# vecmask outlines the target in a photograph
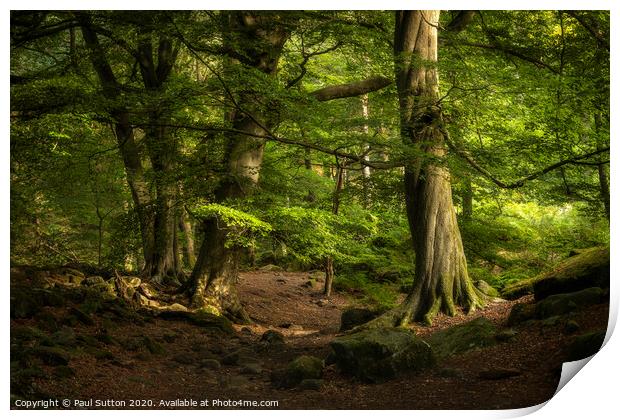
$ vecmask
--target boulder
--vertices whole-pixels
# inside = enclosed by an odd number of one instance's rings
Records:
[[[594,287],[575,292],[552,295],[536,303],[536,318],[543,319],[566,314],[574,311],[578,309],[597,304],[602,302],[604,297],[604,291],[600,288]]]
[[[431,348],[427,343],[416,337],[412,331],[400,328],[376,328],[362,331],[339,337],[330,343],[334,353],[333,358],[338,367],[344,372],[355,376],[362,380],[369,382],[380,382],[394,377],[399,373],[409,371],[418,371],[434,365],[434,359]]]
[[[454,326],[437,332],[429,337],[428,342],[432,348],[435,355],[438,359],[442,359],[474,349],[493,345],[497,343],[496,335],[497,331],[496,327],[487,319],[483,317],[479,317],[467,323]]]
[[[266,330],[261,337],[260,341],[264,343],[271,344],[284,344],[284,336],[280,332],[273,330]]]
[[[570,320],[568,321],[567,321],[564,327],[563,332],[566,334],[572,334],[576,332],[580,329],[580,325],[575,321],[574,320]]]
[[[116,290],[113,279],[106,280],[100,276],[92,276],[87,278],[82,282],[82,286],[85,286],[106,294],[113,296],[117,295],[116,294]]]
[[[507,321],[507,325],[511,326],[530,320],[534,319],[536,316],[536,305],[532,303],[516,303],[512,308]]]
[[[234,334],[235,330],[231,323],[227,318],[204,311],[199,310],[195,312],[191,312],[180,310],[165,310],[167,311],[162,311],[157,314],[161,319],[176,320],[181,320],[208,329],[218,331],[225,334]]]
[[[64,365],[68,365],[70,358],[69,353],[62,349],[57,347],[46,346],[42,346],[35,347],[32,351],[33,355],[37,357],[47,364],[53,366]]]
[[[324,364],[322,360],[313,356],[302,355],[287,365],[285,369],[274,374],[272,374],[272,381],[277,388],[292,388],[299,384],[303,381],[309,379],[321,379],[323,372]]]
[[[592,287],[609,288],[610,276],[610,259],[609,248],[596,247],[584,250],[562,261],[554,268],[533,278],[522,280],[508,285],[502,289],[502,296],[507,299],[515,299],[528,294],[534,294],[537,301],[554,294],[568,293]]]
[[[475,284],[476,288],[481,291],[481,292],[487,296],[492,297],[499,297],[500,295],[498,291],[493,287],[483,280],[478,280]]]
[[[580,360],[591,356],[597,353],[603,345],[606,331],[602,330],[578,336],[567,346],[565,353],[567,358],[566,361],[571,361]]]
[[[608,289],[610,282],[610,255],[609,248],[592,248],[567,259],[562,262],[550,272],[538,278],[533,287],[536,300],[540,300],[552,295],[573,292],[588,288],[597,287],[603,289]]]
[[[342,312],[340,326],[340,332],[347,331],[357,326],[364,324],[369,321],[375,318],[378,314],[378,312],[371,310],[367,308],[350,308],[346,309]]]

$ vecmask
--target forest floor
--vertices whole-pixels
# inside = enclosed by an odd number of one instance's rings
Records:
[[[108,356],[102,359],[88,354],[72,358],[69,365],[76,374],[63,380],[53,375],[35,380],[36,387],[42,394],[61,399],[125,401],[125,408],[131,408],[129,400],[141,400],[136,408],[184,408],[184,400],[209,401],[209,408],[225,408],[212,406],[214,400],[278,401],[278,409],[497,409],[529,407],[544,402],[553,396],[559,381],[563,348],[573,336],[606,327],[609,305],[594,305],[572,317],[581,327],[577,333],[567,334],[561,323],[547,326],[539,322],[520,325],[513,340],[448,358],[429,370],[404,375],[382,384],[367,384],[339,373],[335,366],[326,366],[321,390],[276,389],[271,385],[270,372],[283,367],[298,356],[306,354],[324,358],[329,354],[329,343],[338,334],[341,311],[353,303],[347,296],[336,292],[327,300],[321,295],[322,283],[309,286],[309,273],[256,271],[242,274],[238,289],[240,296],[255,324],[247,326],[235,325],[236,336],[227,336],[181,321],[150,318],[142,325],[125,323],[108,332],[116,342],[100,345]],[[530,295],[518,300],[495,302],[475,314],[452,317],[439,316],[432,327],[412,326],[420,337],[424,337],[437,330],[483,316],[502,327],[514,303],[532,300]],[[125,345],[146,336],[162,345],[161,354],[152,354],[141,349],[130,350]],[[499,368],[518,369],[518,376],[497,380],[481,379],[480,372]],[[268,328],[284,334],[285,346],[267,347],[259,341]],[[74,327],[76,334],[97,334],[97,326],[78,325]],[[226,356],[238,351],[242,354],[241,360],[226,365]],[[35,325],[32,319],[10,321],[12,326]]]

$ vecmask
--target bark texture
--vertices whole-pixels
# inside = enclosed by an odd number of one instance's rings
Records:
[[[401,117],[401,135],[404,142],[413,146],[417,153],[412,162],[406,166],[404,177],[407,213],[416,259],[414,284],[404,303],[375,321],[395,325],[404,325],[412,320],[430,322],[439,311],[454,316],[457,305],[471,311],[483,305],[482,295],[474,288],[468,274],[466,260],[453,204],[449,169],[441,162],[446,153],[442,116],[439,100],[438,74],[436,69],[437,55],[437,31],[440,11],[402,11],[396,13],[395,49],[396,75]]]
[[[236,109],[229,113],[227,118],[234,129],[246,133],[252,133],[258,137],[232,133],[226,141],[225,166],[227,173],[223,178],[215,194],[217,202],[242,198],[250,195],[258,182],[263,155],[265,141],[259,137],[267,135],[266,129],[270,130],[274,122],[270,116],[268,107],[260,100],[260,93],[247,85],[240,94]],[[192,291],[192,305],[196,307],[205,306],[222,313],[240,322],[248,322],[249,318],[239,302],[234,286],[237,281],[239,260],[242,254],[240,249],[226,246],[227,227],[214,218],[203,221],[204,239],[201,245],[199,255],[190,280]],[[239,70],[242,66],[254,71],[258,71],[273,77],[276,72],[279,58],[288,35],[284,25],[279,24],[280,16],[273,12],[229,12],[225,14],[224,37],[228,45],[229,57],[228,65],[230,69]]]

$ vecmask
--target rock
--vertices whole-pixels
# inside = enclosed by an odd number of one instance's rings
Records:
[[[344,372],[355,376],[362,380],[370,382],[379,382],[394,377],[401,372],[416,371],[433,366],[435,361],[431,348],[427,343],[416,337],[412,331],[399,328],[382,328],[365,330],[352,334],[339,337],[330,343],[334,352],[337,366]]]
[[[144,338],[143,336],[143,341],[144,345],[148,351],[152,354],[157,355],[161,355],[166,354],[166,351],[164,347],[159,343],[151,338],[147,336],[145,336]]]
[[[56,331],[60,328],[58,320],[54,314],[50,310],[43,309],[35,316],[38,326],[47,331]]]
[[[287,365],[287,366],[280,374],[272,375],[272,381],[276,387],[283,388],[293,388],[305,379],[320,379],[322,376],[324,365],[322,360],[312,356],[303,355],[297,358]]]
[[[46,346],[54,347],[58,346],[63,347],[76,347],[77,338],[72,328],[64,327],[54,333],[50,336],[42,340],[41,343]]]
[[[54,366],[61,365],[68,365],[70,358],[69,353],[62,349],[57,347],[45,346],[38,346],[33,349],[32,353],[46,364]]]
[[[511,326],[536,318],[536,305],[527,303],[516,303],[512,308],[507,321],[507,325]]]
[[[204,311],[191,312],[175,310],[167,310],[157,313],[159,318],[171,320],[182,320],[201,327],[227,334],[234,334],[235,330],[231,323],[227,318]]]
[[[267,265],[260,267],[259,270],[262,271],[279,272],[284,270],[279,266],[272,264],[267,264]]]
[[[38,328],[26,326],[18,326],[11,328],[10,334],[11,342],[15,341],[25,343],[36,341],[46,338],[46,335],[41,331]]]
[[[534,294],[537,301],[554,294],[569,293],[592,287],[609,288],[610,272],[610,261],[609,248],[589,248],[564,260],[551,270],[533,278],[513,283],[502,289],[502,296],[508,299],[515,299],[528,294]]]
[[[554,327],[559,324],[561,320],[560,316],[557,315],[555,316],[548,317],[542,320],[540,324],[544,327]]]
[[[95,324],[94,320],[87,314],[79,309],[75,307],[73,307],[69,309],[69,314],[70,314],[76,318],[82,324],[91,326]]]
[[[172,359],[176,362],[181,364],[190,365],[196,362],[195,356],[191,353],[180,353],[175,355]]]
[[[542,319],[554,316],[563,315],[574,311],[578,309],[603,302],[604,291],[600,288],[594,287],[575,292],[553,295],[547,297],[536,304],[536,317]]]
[[[363,324],[375,318],[378,314],[378,313],[367,308],[350,308],[344,310],[341,315],[340,332],[346,331]]]
[[[222,364],[227,365],[237,365],[240,359],[240,354],[239,350],[234,352],[230,353],[223,357],[222,360]]]
[[[249,381],[246,377],[237,375],[223,375],[218,378],[219,387],[228,389],[235,388],[243,388],[249,385]]]
[[[606,331],[602,330],[578,336],[567,346],[565,353],[567,357],[567,361],[574,361],[583,359],[591,356],[597,353],[603,345]]]
[[[312,280],[308,280],[308,281],[302,284],[302,287],[307,288],[314,288],[315,284],[316,283]]]
[[[323,307],[329,304],[330,303],[328,299],[320,299],[316,301],[317,306],[322,307]]]
[[[321,379],[304,379],[299,383],[298,388],[298,389],[305,390],[314,390],[319,391],[321,388],[323,384],[323,380]]]
[[[443,359],[447,357],[474,349],[493,345],[497,342],[495,337],[497,333],[496,328],[490,321],[483,317],[479,317],[467,323],[454,326],[437,332],[429,337],[428,342],[432,348],[435,355],[438,359]]]
[[[284,337],[280,332],[273,330],[266,330],[261,337],[260,341],[264,343],[273,344],[284,344]]]
[[[546,273],[535,281],[534,286],[534,291],[536,300],[540,300],[552,295],[575,292],[584,289],[595,287],[608,290],[610,281],[610,257],[609,248],[593,248],[584,251],[563,261],[550,272]]]
[[[565,324],[563,332],[566,334],[571,334],[576,332],[580,329],[580,325],[575,321],[574,320],[570,320]]]
[[[12,287],[10,291],[10,316],[15,319],[32,317],[41,311],[42,307],[49,306],[61,307],[65,305],[66,301],[63,295],[56,288],[50,289],[16,287]]]
[[[479,378],[489,380],[498,380],[505,379],[521,375],[521,371],[517,369],[505,368],[493,368],[491,369],[484,370],[479,373]]]
[[[241,367],[241,373],[246,374],[259,374],[263,372],[262,366],[258,363],[244,363]]]
[[[499,297],[500,293],[493,287],[483,280],[478,280],[475,284],[476,287],[484,294],[491,297]]]
[[[222,367],[219,361],[215,359],[209,358],[207,359],[203,359],[200,363],[200,367],[205,369],[214,370],[218,370]]]
[[[61,365],[54,368],[53,373],[54,376],[58,378],[67,378],[75,376],[75,371],[70,367],[65,365]]]
[[[513,340],[517,335],[518,333],[516,330],[512,329],[504,329],[497,333],[495,337],[498,341],[500,341],[504,342]]]

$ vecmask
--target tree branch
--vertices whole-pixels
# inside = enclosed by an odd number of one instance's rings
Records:
[[[610,147],[600,149],[578,156],[562,160],[544,168],[534,172],[511,183],[505,183],[494,176],[487,170],[478,164],[472,157],[469,152],[458,148],[452,141],[449,134],[445,128],[440,128],[443,134],[447,145],[459,156],[465,160],[478,172],[493,183],[501,188],[508,189],[513,189],[521,187],[527,182],[535,179],[553,170],[568,164],[576,164],[583,160],[602,153],[609,151]]]
[[[393,83],[392,79],[381,76],[374,76],[367,79],[346,84],[329,86],[309,93],[319,101],[326,101],[343,98],[359,96],[368,93],[383,89]]]

